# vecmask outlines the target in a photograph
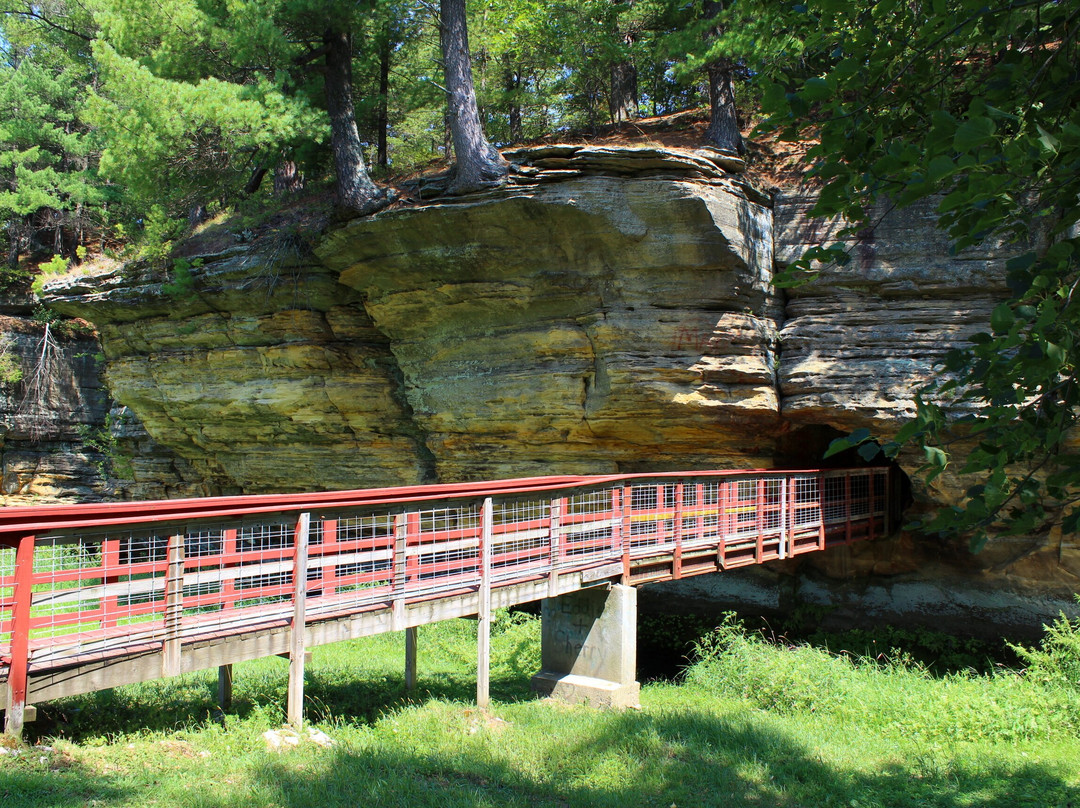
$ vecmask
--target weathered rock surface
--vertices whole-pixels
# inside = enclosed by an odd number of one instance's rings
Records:
[[[95,336],[87,330],[52,327],[46,340],[45,326],[14,305],[4,307],[13,314],[0,314],[0,338],[12,369],[18,368],[22,379],[0,385],[0,506],[122,498],[144,499],[214,493],[194,470],[164,447],[152,440],[128,409],[115,405],[101,381],[102,350]]]
[[[398,372],[385,338],[372,327],[357,293],[338,284],[325,267],[303,263],[295,257],[271,263],[241,247],[206,261],[206,266],[191,270],[197,277],[197,293],[179,296],[162,289],[160,277],[125,278],[119,271],[57,283],[52,287],[59,311],[93,311],[108,361],[109,388],[139,416],[149,434],[187,460],[221,493],[336,489],[411,483],[431,479],[428,456],[399,394]]]
[[[101,333],[110,390],[139,417],[150,437],[173,450],[215,491],[292,491],[564,473],[817,464],[829,438],[858,426],[888,438],[912,410],[914,391],[934,375],[933,363],[983,324],[1002,293],[1000,252],[990,248],[950,257],[926,210],[890,217],[852,247],[855,260],[808,286],[780,296],[770,285],[773,269],[838,227],[806,218],[810,199],[791,195],[773,202],[741,177],[735,156],[650,149],[624,150],[550,146],[513,153],[514,182],[497,191],[388,211],[334,228],[317,240],[314,255],[288,257],[256,245],[201,257],[193,295],[170,296],[159,277],[108,272],[50,285],[52,307],[93,321]],[[1029,537],[973,558],[962,548],[903,535],[750,573],[725,573],[725,586],[797,591],[815,603],[827,585],[850,612],[934,622],[931,592],[949,586],[956,620],[987,620],[1021,632],[1069,605],[1080,578],[1077,546],[1059,535]],[[918,508],[954,500],[959,482],[943,476],[933,490],[915,489]],[[1031,610],[998,608],[1013,597],[1031,597]],[[983,596],[997,588],[1010,594],[990,609]],[[438,182],[416,187],[419,196],[438,188]],[[910,471],[919,459],[901,458]]]
[[[780,302],[769,286],[772,268],[770,210],[734,191],[682,182],[589,177],[535,189],[515,189],[485,200],[409,209],[353,223],[330,234],[316,250],[324,263],[360,294],[376,328],[385,335],[403,374],[407,398],[443,481],[561,472],[567,473],[771,463],[777,412],[773,344]],[[710,344],[723,346],[723,356],[714,356]]]

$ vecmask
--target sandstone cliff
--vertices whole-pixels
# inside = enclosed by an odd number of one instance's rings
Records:
[[[154,273],[114,270],[51,284],[50,306],[92,321],[100,330],[110,390],[142,421],[149,435],[181,456],[214,491],[290,491],[577,472],[814,465],[829,438],[861,425],[888,437],[911,410],[913,391],[933,374],[933,361],[983,323],[1000,292],[1001,257],[992,247],[951,258],[924,211],[890,218],[853,249],[856,260],[807,287],[780,296],[770,285],[773,270],[831,225],[806,219],[807,198],[780,195],[775,201],[742,179],[731,156],[655,149],[542,148],[510,154],[517,166],[511,186],[488,194],[407,206],[333,228],[315,239],[314,254],[246,245],[201,257],[192,293],[176,297]],[[1034,536],[973,558],[960,548],[904,535],[765,572],[725,577],[725,584],[779,607],[795,598],[844,602],[853,613],[916,614],[933,623],[935,598],[950,590],[958,620],[990,619],[1003,626],[1029,630],[1067,605],[1080,571],[1075,547],[1057,537]],[[957,483],[946,478],[933,490],[914,490],[923,506],[950,501]]]

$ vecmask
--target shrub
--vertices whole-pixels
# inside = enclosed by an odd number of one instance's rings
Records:
[[[1053,624],[1045,627],[1045,634],[1038,647],[1031,648],[1020,645],[1010,646],[1027,666],[1026,674],[1029,678],[1047,687],[1060,688],[1080,696],[1080,619],[1070,620],[1063,612]]]

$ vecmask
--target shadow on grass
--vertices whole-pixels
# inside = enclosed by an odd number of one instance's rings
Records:
[[[201,727],[220,719],[216,679],[202,673],[175,679],[160,680],[41,703],[38,707],[38,720],[26,726],[25,737],[30,744],[60,737],[76,743],[103,736],[111,738],[141,730],[162,731]],[[403,677],[354,670],[347,674],[336,668],[309,668],[305,676],[305,718],[316,722],[334,719],[369,722],[401,708],[421,704],[433,699],[462,702],[475,701],[475,675],[436,673],[420,678],[416,691],[406,691]],[[281,672],[261,673],[246,680],[238,676],[230,715],[246,718],[260,709],[281,713],[271,723],[284,722],[287,693],[287,668],[283,664]],[[493,699],[506,703],[533,698],[529,688],[529,675],[510,671],[492,675],[490,690]]]
[[[911,808],[915,806],[1007,808],[1073,806],[1078,795],[1047,767],[1033,763],[1014,768],[984,760],[976,769],[955,763],[935,771],[913,760],[870,774],[834,769],[796,742],[749,719],[734,720],[689,713],[601,715],[585,732],[555,733],[531,758],[532,766],[510,761],[492,746],[465,740],[453,751],[417,752],[377,749],[370,752],[331,750],[329,762],[316,768],[292,766],[286,756],[268,762],[256,775],[261,785],[282,808],[330,808],[361,805],[425,807],[506,806],[527,808],[629,808],[633,806],[696,806],[780,808],[803,806],[847,808]]]
[[[65,808],[69,806],[110,805],[131,795],[131,789],[116,782],[115,778],[95,772],[64,757],[36,749],[27,749],[17,758],[11,754],[0,758],[0,804],[7,808]]]

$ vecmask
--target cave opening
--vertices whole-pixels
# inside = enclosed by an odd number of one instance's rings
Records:
[[[860,455],[857,448],[846,449],[827,458],[825,454],[831,442],[836,439],[844,437],[849,434],[827,424],[811,424],[793,428],[778,437],[774,457],[774,469],[853,468],[868,466],[890,468],[890,524],[900,527],[904,522],[904,512],[914,503],[912,483],[907,473],[895,460],[891,460],[881,453],[868,462]]]

